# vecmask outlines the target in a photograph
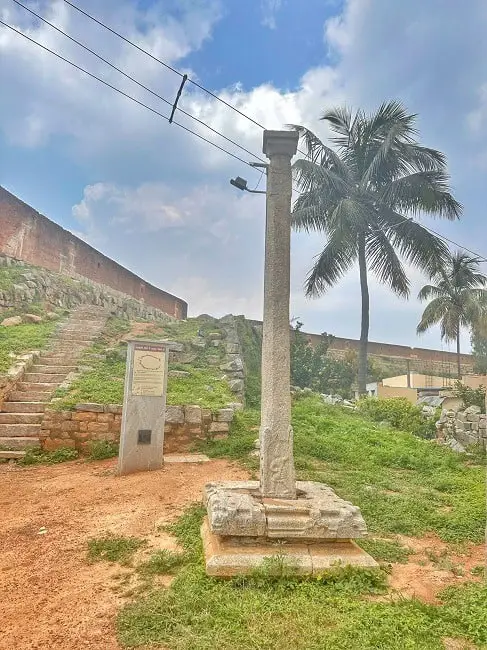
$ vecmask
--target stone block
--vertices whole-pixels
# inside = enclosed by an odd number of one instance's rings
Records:
[[[202,421],[205,425],[211,422],[213,417],[211,409],[207,408],[202,408]]]
[[[216,348],[220,347],[221,343],[221,341],[219,340],[212,340],[210,343],[211,346]]]
[[[61,431],[66,432],[71,432],[78,431],[79,429],[79,423],[75,421],[72,421],[68,420],[61,423]]]
[[[109,430],[108,429],[107,423],[91,422],[89,422],[87,426],[87,430],[88,432],[97,433],[105,433]]]
[[[226,363],[219,366],[220,370],[227,372],[243,372],[243,364],[242,360],[238,355],[234,358]]]
[[[225,343],[225,349],[228,355],[229,354],[238,354],[240,351],[240,347],[238,343],[234,343],[229,342]]]
[[[233,420],[234,416],[234,410],[230,408],[225,408],[227,409],[220,409],[217,413],[217,418],[216,418],[218,422],[230,422]]]
[[[244,381],[241,379],[235,379],[230,381],[229,382],[229,387],[232,392],[237,393],[242,393],[244,390]]]
[[[198,349],[202,349],[206,347],[206,342],[204,338],[202,337],[195,337],[191,342],[191,346],[194,348]]]
[[[479,429],[479,422],[475,421],[472,421],[471,425],[471,429],[473,432],[477,432]]]
[[[14,317],[5,318],[1,323],[2,326],[6,327],[17,326],[22,324],[22,318],[19,316],[12,316]]]
[[[184,410],[182,406],[166,406],[165,415],[165,422],[168,424],[183,424],[185,419]]]
[[[188,424],[197,424],[201,425],[202,421],[202,410],[200,406],[194,405],[188,405],[184,407],[184,421]]]
[[[323,484],[311,482],[296,482],[297,495],[295,499],[262,497],[258,481],[235,481],[222,483],[210,483],[205,486],[204,499],[207,506],[210,530],[218,535],[241,536],[261,536],[278,539],[327,540],[353,539],[364,537],[367,533],[366,526],[359,508],[337,496],[331,488]],[[263,533],[254,533],[257,529],[261,530],[263,525]]]
[[[173,370],[169,370],[168,375],[168,377],[173,378],[183,378],[190,377],[191,373],[187,371]]]
[[[81,412],[76,412],[72,413],[72,419],[76,421],[83,422],[87,422],[96,421],[97,417],[97,414],[93,412],[83,412],[79,411]]]
[[[229,431],[229,423],[227,422],[212,422],[209,427],[208,431],[210,432],[208,433],[228,433]]]
[[[250,542],[240,538],[225,538],[211,532],[207,518],[205,519],[201,529],[207,574],[216,577],[228,577],[250,573],[258,568],[278,554],[291,572],[297,575],[320,575],[324,570],[342,567],[346,565],[364,567],[377,567],[378,563],[374,559],[351,540],[319,543],[288,542],[277,548],[274,542],[261,539]]]
[[[475,413],[467,413],[467,421],[472,422],[478,422],[479,420],[479,414]]]
[[[222,336],[221,332],[214,331],[216,332],[211,332],[207,334],[206,338],[210,341],[222,340]]]
[[[75,448],[75,441],[73,440],[57,438],[52,439],[48,439],[44,441],[43,448],[46,451],[54,451],[61,448]]]
[[[97,417],[97,422],[109,423],[114,421],[114,414],[112,413],[100,413]]]
[[[77,411],[98,412],[104,412],[105,409],[103,404],[91,403],[81,403],[76,405],[76,407],[75,407]]]
[[[123,410],[121,405],[111,404],[105,406],[105,412],[112,413],[119,415],[121,415]]]
[[[480,414],[482,409],[479,406],[475,405],[471,405],[464,410],[464,412],[467,416],[470,414]]]
[[[34,314],[24,314],[22,318],[24,323],[28,323],[37,324],[42,322],[43,321],[42,317],[39,316]]]

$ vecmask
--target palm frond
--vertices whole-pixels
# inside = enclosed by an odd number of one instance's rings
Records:
[[[445,316],[451,309],[451,303],[447,298],[439,297],[432,300],[426,307],[422,315],[420,322],[417,327],[417,333],[420,334],[425,332],[433,326],[440,323]]]
[[[436,286],[432,285],[426,285],[421,288],[418,294],[418,300],[423,301],[427,300],[432,297],[438,298],[445,297],[445,292],[440,288]]]
[[[357,248],[355,242],[350,241],[346,242],[338,238],[330,238],[322,252],[316,257],[316,261],[306,278],[305,287],[306,296],[317,297],[323,294],[328,288],[332,286],[352,267],[356,260],[357,256]]]
[[[367,235],[366,244],[366,253],[368,265],[375,274],[381,283],[388,285],[393,292],[402,297],[408,297],[410,289],[410,284],[402,264],[390,242],[383,232],[379,230],[374,230]]]
[[[449,190],[449,175],[443,170],[423,170],[395,179],[390,182],[378,192],[380,201],[385,203],[394,209],[411,215],[415,215],[422,212],[453,220],[460,217],[462,210],[461,204],[453,198]]]
[[[410,263],[431,276],[437,273],[439,268],[445,264],[449,257],[449,249],[443,241],[420,224],[407,218],[383,205],[379,205],[378,210],[380,228],[385,231],[393,246],[397,248],[402,257]]]

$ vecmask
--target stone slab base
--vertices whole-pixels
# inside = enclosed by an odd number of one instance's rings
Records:
[[[262,564],[265,560],[282,554],[298,575],[318,575],[325,570],[339,566],[350,565],[360,567],[377,567],[378,563],[374,559],[351,540],[312,542],[294,542],[279,544],[272,540],[267,541],[260,539],[222,537],[211,532],[206,517],[201,529],[206,565],[206,572],[209,576],[220,577],[230,577],[250,573]]]
[[[363,538],[366,534],[366,526],[359,508],[339,497],[329,486],[313,482],[296,482],[296,494],[294,498],[266,497],[262,495],[258,481],[230,481],[207,484],[204,489],[203,502],[207,509],[210,528],[212,532],[223,537],[244,537],[284,539],[327,541]]]

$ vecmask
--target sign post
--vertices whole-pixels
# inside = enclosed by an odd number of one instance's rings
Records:
[[[163,464],[163,451],[164,429],[167,383],[167,372],[169,352],[168,344],[161,342],[138,340],[128,341],[128,346],[120,443],[117,474],[122,475],[140,471],[160,469]]]

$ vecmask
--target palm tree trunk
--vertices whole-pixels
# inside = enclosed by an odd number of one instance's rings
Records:
[[[363,395],[367,392],[366,388],[367,376],[367,352],[369,328],[369,295],[365,246],[365,235],[359,235],[358,246],[358,257],[360,277],[361,297],[361,330],[358,365],[358,389],[359,395]]]
[[[458,380],[461,380],[461,363],[460,342],[460,327],[458,328],[457,339],[457,368]]]

